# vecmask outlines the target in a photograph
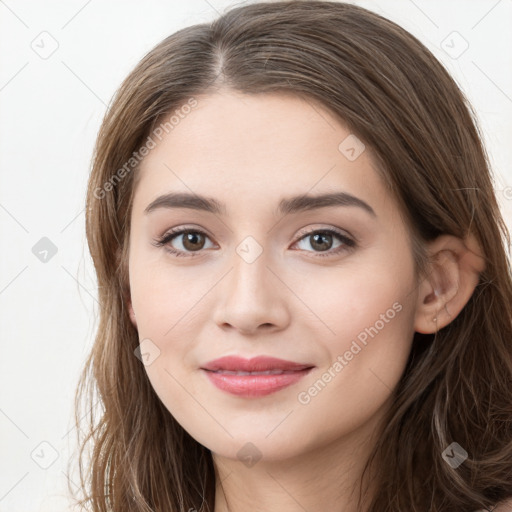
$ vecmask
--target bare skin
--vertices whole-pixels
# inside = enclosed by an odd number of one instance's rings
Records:
[[[131,318],[142,340],[148,339],[160,350],[157,358],[145,368],[152,385],[165,406],[189,434],[212,451],[218,478],[215,512],[334,511],[355,512],[364,508],[372,494],[369,488],[361,508],[357,506],[358,479],[380,429],[380,421],[389,406],[391,395],[405,368],[414,332],[433,332],[451,322],[470,299],[483,266],[474,241],[442,236],[427,246],[434,262],[429,280],[415,275],[410,236],[397,205],[378,175],[368,147],[356,157],[338,147],[351,133],[323,107],[296,97],[276,94],[251,96],[226,91],[198,98],[198,105],[145,157],[133,203],[129,258]],[[249,358],[262,354],[314,366],[313,370],[298,382],[267,396],[246,398],[233,395],[214,386],[200,367],[212,359],[234,354]],[[332,206],[282,215],[276,211],[281,199],[301,194],[315,195],[343,191],[369,204],[375,215],[358,205]],[[160,195],[175,191],[210,197],[225,205],[224,214],[184,208],[157,208],[146,214],[144,210]],[[192,242],[179,233],[165,246],[155,246],[153,242],[178,226],[197,233]],[[334,229],[343,236],[325,234],[324,229]],[[169,247],[182,252],[182,257],[169,253]],[[314,240],[313,233],[325,235]]]

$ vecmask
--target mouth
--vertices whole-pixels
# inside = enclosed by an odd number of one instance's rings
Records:
[[[276,392],[297,382],[305,376],[313,369],[315,365],[299,363],[265,356],[247,359],[236,356],[227,356],[208,363],[200,368],[207,376],[212,384],[223,391],[241,397],[257,397],[266,395]]]

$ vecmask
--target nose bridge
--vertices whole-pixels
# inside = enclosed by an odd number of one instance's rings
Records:
[[[271,263],[271,251],[267,249],[257,240],[252,235],[248,235],[236,246],[232,261],[233,270],[229,281],[230,287],[230,296],[236,295],[239,300],[245,300],[251,298],[256,301],[266,295],[269,297],[273,295],[269,289],[273,285],[269,280],[270,271],[268,267]]]
[[[221,295],[217,303],[216,321],[219,325],[228,324],[240,330],[248,332],[253,331],[261,325],[270,325],[282,327],[286,319],[286,310],[282,298],[282,285],[270,269],[272,267],[270,250],[266,250],[255,238],[249,235],[244,238],[236,247],[230,262],[231,270],[227,276],[223,285],[220,290]]]

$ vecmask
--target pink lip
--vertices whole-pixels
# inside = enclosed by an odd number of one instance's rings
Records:
[[[227,356],[209,362],[201,368],[215,386],[222,390],[238,396],[249,397],[263,396],[280,390],[296,382],[306,375],[314,366],[310,364],[303,364],[265,356],[259,356],[249,360],[236,356]],[[253,373],[249,375],[239,374],[235,372],[277,372],[270,374]]]

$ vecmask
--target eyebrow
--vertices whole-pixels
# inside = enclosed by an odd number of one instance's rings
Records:
[[[378,217],[371,206],[361,199],[346,192],[336,192],[318,195],[310,195],[304,194],[282,199],[279,203],[277,211],[278,214],[286,215],[316,209],[331,207],[349,206],[361,208],[373,217]],[[149,204],[143,212],[147,214],[157,209],[164,208],[169,209],[180,208],[184,208],[208,212],[220,215],[226,215],[226,206],[213,198],[191,193],[175,193],[171,192],[158,197]]]

